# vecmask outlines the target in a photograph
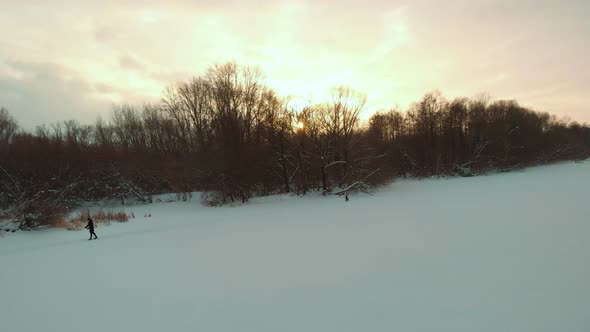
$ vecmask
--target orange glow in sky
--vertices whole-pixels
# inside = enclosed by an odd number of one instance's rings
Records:
[[[0,106],[4,106],[25,126],[74,118],[83,121],[93,121],[98,115],[107,116],[113,103],[132,103],[157,102],[167,85],[202,73],[212,65],[230,61],[243,65],[259,66],[265,74],[267,83],[283,97],[291,96],[311,102],[324,101],[334,86],[347,85],[368,95],[367,113],[396,106],[404,108],[427,92],[438,89],[448,98],[486,93],[496,98],[515,99],[526,106],[583,121],[590,121],[587,97],[590,93],[590,73],[588,67],[590,24],[586,16],[590,9],[589,1],[549,1],[467,0],[445,1],[432,0],[398,1],[372,0],[361,1],[341,0],[314,1],[236,0],[206,1],[173,0],[169,1],[61,0],[49,1],[27,0],[0,0]]]

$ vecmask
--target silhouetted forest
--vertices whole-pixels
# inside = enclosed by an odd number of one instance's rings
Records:
[[[590,157],[590,127],[522,107],[516,101],[493,101],[486,98],[446,100],[439,92],[428,93],[406,111],[394,110],[375,114],[363,122],[359,116],[366,103],[365,95],[347,88],[335,88],[330,102],[296,109],[289,100],[280,98],[265,83],[259,70],[229,63],[210,68],[205,74],[170,86],[164,93],[160,105],[122,105],[114,108],[110,119],[89,124],[67,121],[38,127],[32,132],[23,131],[6,109],[0,110],[0,208],[20,222],[24,229],[46,224],[84,200],[118,199],[124,204],[129,198],[148,203],[158,193],[175,192],[185,197],[195,190],[209,192],[203,198],[205,204],[214,205],[235,201],[247,201],[251,196],[287,192],[305,194],[312,191],[335,194],[365,190],[400,176],[426,177],[436,175],[471,176],[488,172],[509,171],[527,166],[565,160],[578,160]]]

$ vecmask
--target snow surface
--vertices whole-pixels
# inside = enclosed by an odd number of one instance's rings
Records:
[[[480,177],[400,181],[379,190],[374,196],[352,196],[349,203],[340,198],[278,196],[255,200],[244,207],[204,208],[196,197],[193,202],[162,203],[132,208],[138,218],[125,224],[97,227],[98,241],[87,241],[88,233],[51,230],[5,234],[0,240],[0,330],[9,332],[30,331],[342,331],[590,331],[590,161],[535,168],[526,171]],[[144,213],[151,213],[153,218],[143,218]]]

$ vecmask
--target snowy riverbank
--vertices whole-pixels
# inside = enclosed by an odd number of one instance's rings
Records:
[[[98,241],[88,241],[87,233],[55,229],[7,234],[0,239],[0,323],[4,331],[227,331],[479,331],[589,331],[590,325],[590,161],[533,168],[526,171],[469,178],[414,180],[400,181],[381,189],[373,196],[353,196],[347,204],[342,198],[278,196],[257,199],[242,207],[203,208],[198,200],[128,207],[138,217],[130,222],[97,228]],[[153,218],[142,218],[148,212]]]

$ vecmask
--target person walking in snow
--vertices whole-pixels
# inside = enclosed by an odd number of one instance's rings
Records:
[[[90,218],[88,218],[88,223],[86,227],[85,228],[89,230],[90,234],[90,236],[89,240],[92,240],[92,236],[94,235],[94,239],[97,239],[97,236],[94,231],[94,227],[93,220]]]

